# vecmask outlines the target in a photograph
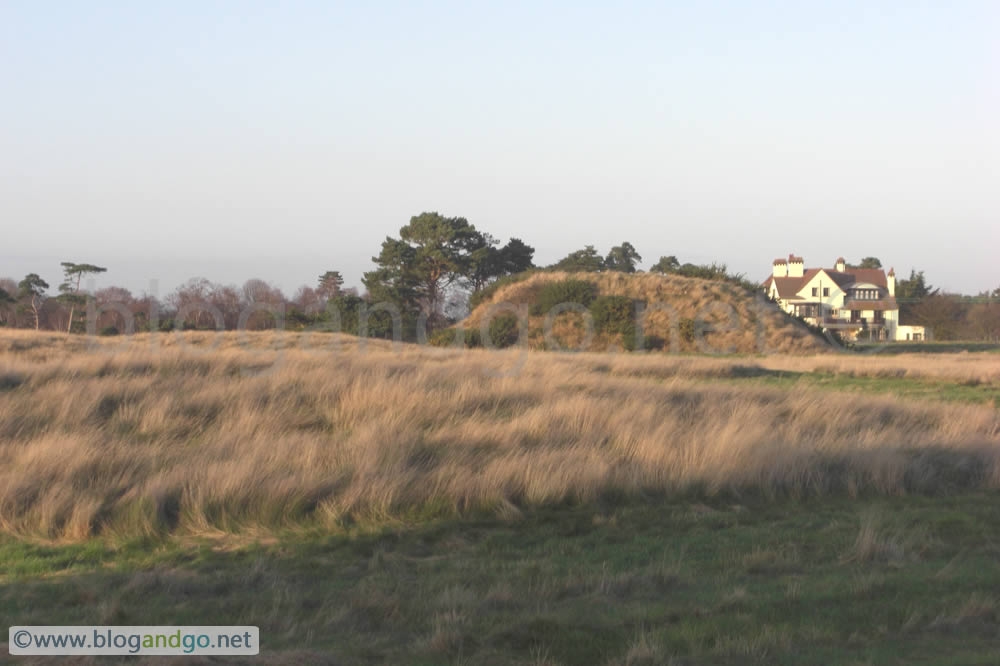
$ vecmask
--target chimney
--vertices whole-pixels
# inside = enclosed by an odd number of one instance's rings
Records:
[[[773,263],[773,277],[779,277],[783,278],[788,276],[788,269],[786,261],[783,259],[775,259]]]
[[[890,269],[887,275],[887,287],[888,293],[890,297],[895,297],[895,288],[896,284],[894,268],[890,268]]]
[[[802,257],[797,257],[793,255],[789,255],[788,264],[788,277],[803,277],[804,271],[804,261]]]
[[[845,272],[846,268],[846,263],[844,257],[839,257],[836,262],[835,267],[836,272]]]

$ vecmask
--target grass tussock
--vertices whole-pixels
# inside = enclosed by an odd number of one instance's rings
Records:
[[[877,513],[870,512],[862,516],[857,535],[851,547],[842,559],[846,562],[854,562],[861,563],[878,562],[897,563],[901,562],[907,557],[907,547],[902,535],[897,531],[892,531],[885,526],[883,518]]]
[[[447,350],[415,347],[395,351],[388,342],[357,343],[333,335],[311,341],[289,334],[189,334],[134,338],[90,344],[70,336],[0,335],[0,374],[20,380],[0,395],[0,530],[17,535],[79,541],[97,533],[128,537],[169,533],[252,533],[299,526],[339,527],[486,511],[516,521],[525,507],[650,494],[757,494],[771,497],[871,493],[944,492],[957,488],[994,488],[1000,485],[1000,412],[987,406],[905,402],[897,398],[695,381],[698,372],[717,372],[723,360]],[[453,622],[442,614],[440,634],[430,642],[445,651]],[[870,558],[863,545],[856,546],[858,559]],[[746,563],[766,568],[783,562]],[[731,358],[730,369],[747,361]]]

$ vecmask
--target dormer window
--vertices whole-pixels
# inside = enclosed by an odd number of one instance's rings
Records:
[[[848,298],[856,300],[876,300],[880,298],[878,289],[853,289],[848,291]]]

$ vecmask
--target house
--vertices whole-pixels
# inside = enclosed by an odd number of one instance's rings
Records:
[[[898,307],[895,297],[895,274],[893,268],[886,274],[882,269],[848,267],[843,258],[838,258],[833,268],[804,268],[804,259],[790,254],[788,259],[776,259],[773,263],[772,273],[763,284],[766,294],[788,313],[802,318],[810,324],[838,332],[848,340],[919,341],[926,339],[925,327],[900,324]]]

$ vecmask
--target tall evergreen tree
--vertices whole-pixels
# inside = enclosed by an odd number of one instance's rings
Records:
[[[327,301],[337,297],[340,293],[344,281],[339,271],[328,271],[319,276],[318,283],[317,292],[324,301]]]
[[[630,273],[635,272],[637,263],[643,260],[632,244],[627,241],[618,246],[612,247],[604,261],[606,270]]]
[[[504,247],[497,247],[498,241],[489,234],[482,233],[482,244],[471,253],[471,263],[468,279],[474,293],[478,291],[498,278],[525,271],[533,267],[533,259],[534,249],[519,239],[513,237]]]
[[[502,272],[498,277],[519,273],[530,269],[534,267],[533,260],[535,249],[528,245],[518,238],[511,238],[507,244],[500,249]]]
[[[69,306],[69,319],[66,331],[71,333],[75,309],[87,303],[80,290],[83,277],[87,275],[93,275],[106,272],[106,268],[84,263],[62,262],[64,273],[64,282],[57,287],[60,292],[59,301]]]
[[[571,253],[555,264],[549,267],[554,270],[573,272],[599,272],[605,269],[605,264],[604,260],[597,252],[593,245],[588,245],[583,249]]]
[[[900,312],[900,320],[904,323],[910,323],[917,311],[917,306],[924,300],[930,296],[935,294],[939,291],[926,282],[924,272],[912,269],[909,278],[896,280],[895,297],[899,304]]]
[[[445,217],[435,212],[426,212],[412,218],[408,224],[400,229],[400,239],[387,237],[378,256],[372,258],[379,268],[364,274],[363,281],[374,301],[387,300],[394,303],[404,312],[423,311],[432,329],[438,326],[444,321],[443,309],[445,290],[460,277],[468,277],[473,269],[475,255],[486,243],[483,236],[463,217]]]
[[[49,288],[49,284],[45,281],[36,273],[29,273],[18,285],[19,290],[18,294],[19,298],[28,300],[27,309],[30,309],[34,320],[34,326],[37,331],[40,327],[40,310],[45,297],[45,291]]]
[[[651,272],[664,273],[676,273],[682,267],[676,256],[671,255],[669,256],[661,256],[659,260],[650,269]]]
[[[13,306],[17,301],[4,289],[0,287],[0,314],[3,314],[2,324],[7,324],[7,316],[6,314],[7,308]]]

